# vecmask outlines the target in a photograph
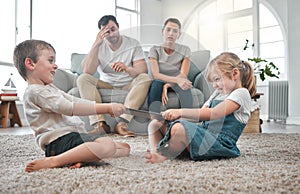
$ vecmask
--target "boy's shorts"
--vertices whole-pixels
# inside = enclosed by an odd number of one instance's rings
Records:
[[[71,149],[85,142],[91,142],[100,137],[100,135],[93,135],[84,133],[72,132],[67,134],[66,134],[51,142],[50,144],[46,145],[45,156],[48,157],[58,155]]]

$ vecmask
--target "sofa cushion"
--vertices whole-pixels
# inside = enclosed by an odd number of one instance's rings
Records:
[[[87,55],[87,54],[72,53],[71,56],[71,66],[70,71],[77,75],[79,75],[83,73],[82,69],[81,64],[83,60]],[[96,71],[93,76],[99,78],[99,74],[98,71]]]
[[[190,69],[188,75],[188,79],[194,84],[196,76],[201,72],[204,71],[210,59],[210,51],[208,50],[202,50],[193,52],[192,53],[190,61]]]
[[[78,75],[77,75],[72,72],[68,70],[62,69],[57,69],[55,75],[54,74],[54,79],[53,84],[60,89],[66,92],[67,92],[76,86],[76,80],[78,77]]]

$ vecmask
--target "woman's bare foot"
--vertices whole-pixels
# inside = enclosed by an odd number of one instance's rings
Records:
[[[52,157],[46,157],[44,158],[35,160],[27,164],[25,170],[27,172],[31,172],[36,171],[42,169],[48,168],[52,168],[57,167],[54,162]]]
[[[164,156],[156,152],[151,153],[148,149],[145,156],[145,157],[148,163],[161,163],[165,161],[166,159],[167,161],[167,157]]]

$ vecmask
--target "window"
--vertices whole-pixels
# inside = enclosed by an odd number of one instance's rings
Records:
[[[104,0],[88,0],[84,1],[62,0],[33,0],[33,18],[32,37],[35,39],[42,39],[52,44],[56,50],[56,57],[57,65],[61,68],[70,68],[70,61],[71,53],[88,53],[98,32],[98,21],[103,15],[110,14],[114,15],[115,11],[115,5],[113,0],[112,3],[105,3]],[[49,10],[54,14],[48,14]]]
[[[224,51],[236,52],[241,58],[246,60],[248,57],[259,56],[270,61],[271,61],[279,67],[281,73],[279,78],[286,79],[287,77],[286,71],[284,41],[281,28],[277,20],[268,8],[262,3],[260,3],[256,0],[213,0],[199,5],[198,9],[197,9],[187,25],[186,32],[187,34],[197,40],[186,44],[192,45],[191,49],[206,49],[210,50],[213,57]],[[245,51],[242,49],[245,45],[247,38],[250,44],[255,43],[254,51],[250,48]],[[195,28],[195,23],[200,24]],[[272,80],[269,77],[268,80]]]
[[[24,92],[24,88],[25,88],[27,84],[19,74],[17,70],[13,65],[13,52],[15,45],[19,42],[30,38],[30,0],[15,1],[9,0],[0,1],[0,5],[1,9],[0,16],[1,34],[0,39],[0,78],[1,76],[0,83],[0,87],[1,89],[10,77],[11,77],[18,90],[19,96],[22,98]]]
[[[13,50],[15,46],[15,18],[16,18],[14,10],[15,10],[15,1],[7,0],[3,1],[0,1],[1,12],[0,13],[0,24],[1,28],[0,45],[0,53],[1,53],[0,57],[0,61],[8,62],[11,63],[13,62],[12,55]]]
[[[285,79],[287,79],[287,71],[286,73],[287,66],[285,62],[285,49],[282,31],[276,19],[270,11],[265,5],[261,4],[259,6],[259,29],[260,51],[260,56],[262,56],[269,61],[271,61],[279,67],[280,74],[280,78]]]
[[[134,34],[138,38],[137,26],[139,26],[139,13],[138,15],[139,5],[138,0],[120,0],[114,1],[96,0],[75,1],[71,0],[1,0],[0,5],[1,9],[0,16],[1,33],[0,40],[0,61],[13,63],[13,50],[16,44],[29,38],[44,40],[52,44],[56,50],[57,54],[56,58],[57,64],[60,68],[70,68],[71,57],[71,53],[75,52],[80,53],[88,53],[95,39],[98,32],[98,20],[104,15],[117,15],[121,30],[128,31],[130,28],[129,34]],[[19,95],[22,98],[26,83],[17,72],[16,68],[6,66],[0,64],[0,75],[2,79],[0,81],[0,87],[3,86],[10,76],[10,73],[14,73],[12,79],[17,87]]]
[[[120,26],[120,30],[122,34],[127,35],[133,38],[140,39],[139,32],[139,6],[139,1],[137,0],[126,0],[128,1],[121,0],[117,0],[116,3],[116,15],[118,22]]]

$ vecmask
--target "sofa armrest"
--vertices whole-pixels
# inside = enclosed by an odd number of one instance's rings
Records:
[[[204,102],[206,102],[211,95],[213,93],[214,89],[212,86],[212,84],[206,81],[205,76],[205,71],[204,71],[200,73],[196,76],[193,85],[194,83],[194,87],[202,91],[204,95]]]
[[[53,84],[57,87],[65,92],[67,92],[76,86],[76,80],[78,76],[78,75],[75,74],[68,70],[61,69],[57,69],[55,74]]]

